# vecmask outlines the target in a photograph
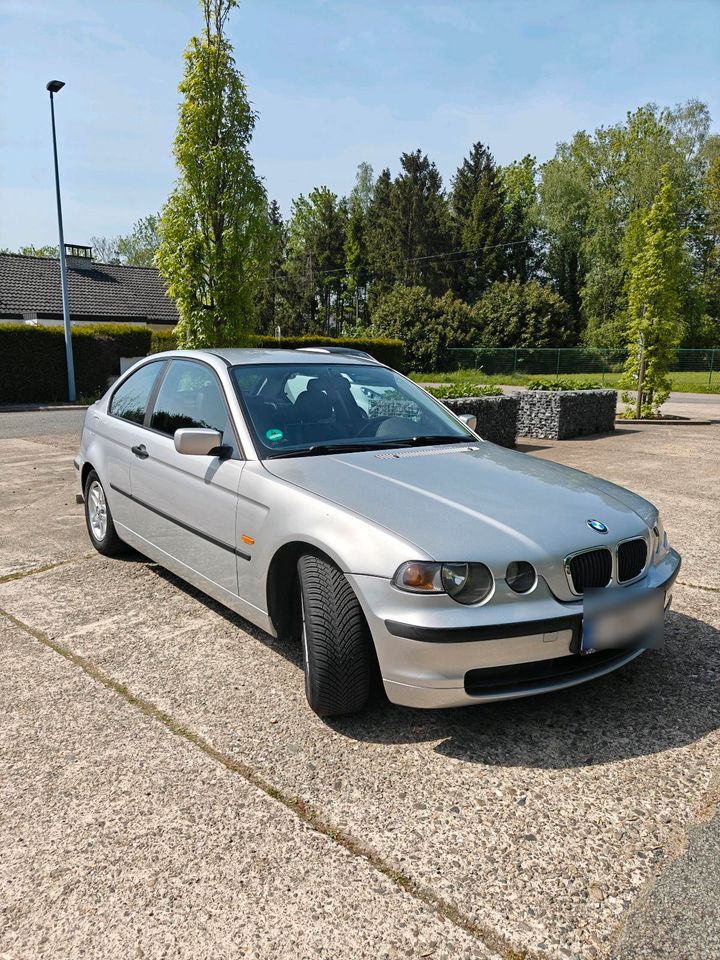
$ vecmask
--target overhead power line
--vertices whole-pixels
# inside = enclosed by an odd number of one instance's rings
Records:
[[[468,250],[448,251],[419,257],[409,258],[400,261],[400,268],[413,264],[422,263],[443,259],[455,258],[450,262],[457,262],[463,259],[498,249],[532,244],[530,239],[521,240],[495,244]],[[315,278],[335,275],[344,276],[350,273],[346,267],[321,270],[310,270],[295,276],[301,280],[311,280]],[[261,279],[260,283],[267,283],[287,275],[281,272],[277,272]],[[370,278],[376,276],[371,271],[367,271]],[[395,273],[396,279],[399,274]]]

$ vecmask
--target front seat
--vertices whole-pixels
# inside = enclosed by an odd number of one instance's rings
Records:
[[[358,404],[352,394],[351,385],[348,379],[341,375],[333,375],[330,380],[329,389],[334,407],[336,418],[348,428],[348,432],[353,433],[360,429],[368,419],[367,415]]]
[[[331,419],[333,415],[333,407],[329,398],[323,389],[319,378],[313,378],[308,381],[306,388],[296,399],[294,403],[294,411],[299,420],[304,423],[321,421]]]

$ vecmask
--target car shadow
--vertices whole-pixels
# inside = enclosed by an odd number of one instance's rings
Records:
[[[518,437],[514,449],[520,452],[530,453],[550,449],[553,447],[549,444],[532,443],[528,438]]]
[[[337,731],[358,740],[389,744],[438,741],[434,749],[440,754],[466,762],[500,766],[563,769],[604,764],[659,753],[691,744],[720,726],[720,632],[707,623],[672,611],[667,616],[665,649],[648,652],[624,668],[593,681],[554,693],[461,709],[421,712],[385,705],[364,717],[340,719],[331,724]]]
[[[130,546],[123,544],[123,548],[122,552],[112,556],[113,563],[126,563],[131,564],[138,563],[148,565],[154,563]]]
[[[192,598],[239,629],[257,639],[266,646],[282,656],[289,662],[302,669],[302,652],[299,644],[274,637],[200,590],[158,564],[142,557],[149,570]]]
[[[641,432],[637,428],[633,428],[628,426],[617,424],[613,431],[609,431],[587,434],[582,434],[569,438],[563,439],[562,443],[572,443],[578,441],[591,441],[604,439],[613,437],[613,436],[633,434]]]
[[[625,426],[616,426],[615,430],[598,433],[582,434],[568,438],[563,438],[559,440],[553,440],[552,443],[571,444],[578,442],[600,440],[610,438],[616,436],[637,433],[641,431]],[[546,449],[552,449],[551,444],[543,445],[533,442],[533,438],[528,438],[521,436],[517,436],[516,449],[522,452],[533,452]]]
[[[339,734],[353,741],[390,745],[436,742],[434,749],[438,754],[464,762],[495,766],[564,769],[605,764],[654,754],[688,745],[720,727],[720,631],[701,620],[671,611],[667,616],[664,650],[647,652],[627,666],[601,678],[555,693],[457,709],[417,710],[392,705],[381,695],[361,714],[325,720]],[[149,569],[302,670],[302,654],[298,644],[273,637],[160,566],[150,565]]]

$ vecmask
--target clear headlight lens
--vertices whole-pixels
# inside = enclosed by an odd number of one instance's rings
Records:
[[[494,581],[491,571],[484,563],[453,563],[443,565],[441,573],[443,584],[447,593],[458,602],[468,605],[481,603],[491,594],[494,586]]]
[[[655,552],[657,559],[662,558],[668,552],[669,546],[668,537],[661,518],[658,513],[653,530],[655,538]]]
[[[392,582],[400,589],[416,593],[446,593],[458,602],[465,604],[477,604],[488,598],[494,588],[494,580],[491,572],[487,566],[481,563],[440,563],[412,561],[402,565],[396,572]]]
[[[506,581],[509,587],[516,593],[526,593],[533,589],[537,581],[537,577],[535,569],[531,563],[524,561],[514,561],[509,564],[506,573]]]

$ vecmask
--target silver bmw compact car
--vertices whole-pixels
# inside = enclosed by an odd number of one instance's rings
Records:
[[[681,560],[669,544],[656,508],[643,498],[604,480],[483,441],[473,428],[409,380],[363,353],[311,347],[300,351],[222,349],[160,353],[137,362],[86,414],[77,466],[90,538],[97,551],[111,556],[129,545],[273,635],[295,639],[302,645],[306,694],[311,708],[324,717],[361,710],[380,681],[390,701],[413,707],[452,707],[530,695],[575,685],[623,666],[660,641],[663,619]]]

